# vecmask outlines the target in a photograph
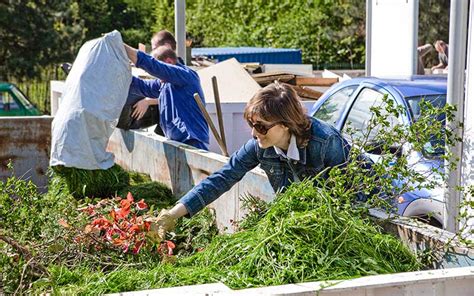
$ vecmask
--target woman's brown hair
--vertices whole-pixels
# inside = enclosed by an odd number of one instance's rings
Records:
[[[290,85],[275,81],[275,82],[259,90],[246,105],[244,113],[244,118],[250,122],[255,115],[265,120],[273,123],[277,122],[289,128],[290,133],[296,136],[298,146],[302,147],[306,146],[311,136],[311,121],[305,113],[299,98],[296,93]]]

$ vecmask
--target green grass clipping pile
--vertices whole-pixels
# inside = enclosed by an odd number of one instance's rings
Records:
[[[116,164],[115,163],[112,167],[106,170],[88,170],[70,167],[59,166],[55,166],[51,168],[53,172],[53,177],[62,179],[66,185],[70,194],[77,198],[92,197],[101,197],[112,196],[117,192],[127,187],[130,183],[129,175],[123,168]]]
[[[88,295],[208,283],[221,282],[234,289],[313,281],[348,279],[368,275],[383,274],[419,270],[420,264],[414,255],[398,240],[394,236],[386,234],[365,215],[366,211],[359,210],[350,205],[333,197],[324,189],[313,187],[311,180],[298,184],[294,184],[284,193],[279,195],[260,219],[256,220],[244,230],[230,235],[217,235],[204,250],[188,257],[180,257],[175,264],[159,264],[150,268],[124,268],[106,273],[99,272],[84,274],[84,270],[80,270],[81,276],[70,270],[67,278],[77,278],[76,282],[69,282],[65,289],[60,288],[61,293],[77,292]],[[62,278],[65,272],[62,268],[52,273]]]

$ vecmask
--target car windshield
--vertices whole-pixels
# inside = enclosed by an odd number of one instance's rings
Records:
[[[407,101],[412,117],[415,122],[420,118],[421,114],[421,108],[420,104],[422,101],[426,101],[430,103],[435,107],[443,108],[446,103],[446,94],[440,95],[426,95],[422,96],[406,97],[405,100]],[[429,143],[424,144],[423,155],[430,157],[436,157],[444,154],[444,149],[445,143],[444,139],[440,139],[433,136]],[[445,115],[443,114],[436,119],[445,123]]]
[[[33,105],[27,100],[25,96],[18,88],[14,87],[11,88],[11,89],[14,94],[20,101],[25,107],[25,108],[29,109],[33,108]]]

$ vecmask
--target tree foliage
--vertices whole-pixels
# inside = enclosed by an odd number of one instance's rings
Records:
[[[327,63],[342,63],[359,64],[364,62],[365,56],[365,2],[353,2],[344,0],[330,1],[271,1],[257,0],[219,1],[193,0],[186,3],[186,11],[187,29],[195,39],[195,46],[245,46],[299,48],[303,49],[303,62],[313,64],[317,66]],[[171,0],[158,0],[156,8],[156,30],[164,28],[172,30],[174,26],[173,5]]]
[[[155,6],[154,0],[110,0],[106,1],[100,0],[88,0],[84,1],[80,1],[80,15],[84,20],[87,30],[85,38],[87,40],[99,37],[104,33],[119,29],[125,42],[135,46],[140,42],[144,42],[150,39],[151,35],[151,27],[153,23],[153,9]]]
[[[73,50],[79,45],[84,36],[83,24],[78,13],[78,5],[74,0],[59,1],[55,0],[47,1],[12,0],[0,2],[0,53],[2,57],[0,67],[0,79],[5,80],[6,76],[25,77],[32,77],[38,74],[39,70],[46,65],[71,58]]]
[[[135,45],[139,42],[143,42],[151,37],[151,30],[154,0],[110,0],[106,1],[98,0],[66,0],[62,1],[54,0],[49,1],[43,0],[38,1],[28,0],[12,0],[0,2],[0,54],[2,58],[0,64],[0,80],[6,80],[11,77],[18,79],[37,77],[43,68],[56,63],[67,61],[72,62],[80,46],[87,40],[99,37],[104,33],[117,29],[122,33],[125,42]]]
[[[292,48],[301,48],[303,53],[303,62],[313,64],[316,68],[333,67],[337,64],[345,68],[360,67],[365,61],[365,1],[333,0],[310,0],[306,1],[276,0],[241,0],[231,1],[187,0],[186,4],[187,30],[194,37],[194,47],[233,46],[246,46]],[[0,53],[2,57],[0,64],[0,80],[13,77],[18,81],[25,78],[38,77],[38,73],[45,67],[64,61],[72,62],[80,46],[87,40],[99,37],[104,33],[117,29],[121,32],[125,42],[135,46],[140,42],[148,44],[153,32],[163,29],[174,31],[174,0],[50,0],[9,0],[0,2]],[[448,41],[449,25],[449,0],[428,0],[419,2],[419,44],[432,43],[439,38]],[[432,52],[427,64],[437,61],[436,54]]]

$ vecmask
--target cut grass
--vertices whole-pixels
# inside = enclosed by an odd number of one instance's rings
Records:
[[[129,185],[129,174],[118,165],[116,164],[107,170],[89,170],[59,166],[52,167],[55,176],[63,179],[70,194],[77,198],[92,197],[106,197],[113,196],[118,191]]]
[[[368,217],[333,197],[324,189],[313,187],[310,181],[292,185],[285,193],[278,196],[276,201],[271,204],[267,213],[246,230],[230,235],[217,235],[205,250],[189,257],[180,258],[175,265],[163,264],[146,268],[120,268],[108,273],[87,273],[83,275],[90,280],[72,280],[63,287],[59,287],[59,293],[76,293],[88,295],[218,282],[222,282],[234,289],[312,281],[346,279],[363,276],[416,270],[420,268],[420,264],[412,253],[395,237],[382,233],[381,229],[373,224]]]

